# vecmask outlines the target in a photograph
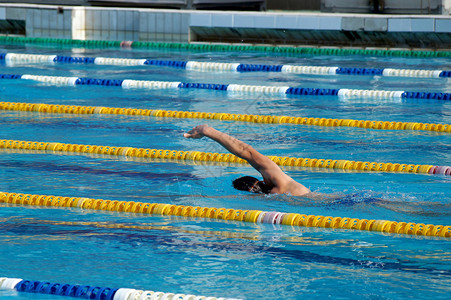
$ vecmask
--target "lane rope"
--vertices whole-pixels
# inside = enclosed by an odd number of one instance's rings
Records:
[[[193,295],[157,292],[146,290],[147,291],[125,288],[117,288],[101,287],[90,285],[69,284],[59,283],[53,283],[46,281],[42,281],[26,280],[18,278],[14,278],[0,277],[0,290],[16,290],[20,292],[66,296],[87,299],[112,300],[150,299],[183,300],[239,300],[232,298],[218,298],[214,297],[198,296]]]
[[[0,140],[0,149],[46,150],[61,153],[86,153],[101,154],[119,156],[126,156],[175,160],[190,160],[220,162],[228,162],[232,163],[247,164],[247,161],[236,156],[230,153],[218,153],[195,151],[187,151],[151,149],[127,147],[105,146],[73,144],[69,144],[53,142],[51,143],[46,142],[7,140]],[[420,173],[425,174],[451,175],[451,166],[442,166],[410,164],[370,162],[343,160],[302,158],[290,157],[267,156],[279,166],[304,167],[323,168],[353,170],[372,172]]]
[[[71,47],[100,48],[123,48],[146,49],[156,49],[185,51],[244,52],[252,52],[273,53],[279,55],[293,56],[306,55],[323,55],[344,56],[357,55],[366,56],[399,57],[417,57],[421,58],[434,57],[451,57],[451,51],[439,50],[430,51],[410,50],[360,49],[324,48],[319,47],[275,46],[263,46],[236,44],[194,43],[178,43],[123,41],[87,40],[80,40],[52,38],[17,37],[11,36],[0,36],[0,42],[4,43],[24,45],[29,44],[56,45]]]
[[[265,86],[234,84],[199,83],[172,81],[157,81],[141,80],[119,79],[107,79],[87,78],[56,76],[34,75],[25,74],[21,75],[17,74],[0,74],[0,79],[19,79],[36,81],[54,85],[67,86],[93,85],[104,86],[118,86],[128,89],[132,88],[139,89],[200,89],[226,91],[233,93],[239,93],[263,95],[286,95],[299,96],[303,95],[316,96],[337,96],[343,98],[350,98],[357,97],[361,98],[394,99],[423,99],[446,100],[451,100],[451,93],[399,91],[370,90],[348,89],[307,88],[298,88],[286,86]]]
[[[192,217],[223,220],[296,226],[341,229],[349,229],[365,231],[373,231],[389,233],[443,237],[451,238],[451,226],[438,225],[408,222],[400,222],[385,220],[374,220],[340,217],[308,215],[295,213],[287,213],[272,211],[229,209],[223,208],[177,205],[160,203],[148,203],[138,202],[83,198],[15,193],[0,192],[0,203],[6,203],[20,205],[63,207],[109,211],[147,214]]]
[[[327,66],[315,66],[281,65],[252,64],[234,63],[210,62],[147,59],[114,58],[102,57],[81,57],[54,55],[24,54],[14,53],[0,53],[0,61],[4,60],[7,65],[11,65],[27,63],[61,63],[84,64],[109,65],[126,66],[136,66],[141,65],[170,67],[191,70],[214,72],[276,72],[300,74],[323,75],[363,75],[378,76],[401,77],[443,78],[451,77],[451,71],[443,70],[400,69],[386,68],[361,68],[349,67]]]
[[[123,108],[86,106],[32,103],[10,102],[0,102],[0,110],[21,111],[47,113],[72,114],[103,114],[126,115],[149,116],[165,118],[188,118],[214,120],[246,122],[264,124],[284,124],[307,125],[329,127],[347,127],[362,128],[382,130],[417,130],[451,133],[451,124],[445,124],[410,122],[375,121],[363,120],[322,118],[258,115],[246,114],[214,113],[204,112],[176,111],[156,109],[145,109]]]

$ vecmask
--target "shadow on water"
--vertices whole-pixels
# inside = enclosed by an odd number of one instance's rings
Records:
[[[362,268],[383,270],[400,271],[411,273],[417,273],[441,276],[451,276],[451,270],[421,266],[420,262],[407,259],[400,259],[392,257],[378,257],[378,263],[372,262],[369,256],[363,260],[320,254],[283,245],[277,247],[270,243],[264,245],[264,238],[250,240],[246,238],[235,236],[233,243],[229,239],[225,240],[214,236],[211,231],[189,231],[173,226],[149,226],[145,228],[137,224],[130,225],[107,222],[64,222],[40,220],[35,218],[28,218],[15,217],[4,220],[0,225],[0,236],[20,236],[24,238],[30,236],[36,238],[40,236],[43,240],[55,240],[55,236],[61,239],[93,239],[107,241],[114,243],[124,244],[135,247],[145,247],[158,248],[165,247],[179,251],[198,253],[201,248],[215,253],[232,252],[245,253],[249,255],[262,255],[276,259],[285,259],[294,260],[301,263],[310,263],[349,267],[358,266]],[[197,238],[199,234],[203,235],[203,239]]]

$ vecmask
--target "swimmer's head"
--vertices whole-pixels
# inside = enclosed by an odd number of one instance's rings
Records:
[[[271,188],[262,181],[259,181],[257,178],[249,176],[246,176],[235,179],[233,182],[233,185],[235,189],[245,191],[256,193],[260,193],[269,194],[271,190]]]

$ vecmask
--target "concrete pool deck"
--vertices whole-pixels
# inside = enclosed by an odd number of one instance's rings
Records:
[[[331,13],[309,12],[210,11],[165,9],[70,6],[0,3],[0,34],[33,37],[88,40],[131,41],[143,41],[189,43],[193,42],[267,44],[328,47],[385,48],[451,50],[451,15],[404,15]]]

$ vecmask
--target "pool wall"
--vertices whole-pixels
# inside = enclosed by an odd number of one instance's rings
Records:
[[[387,15],[304,12],[258,12],[182,10],[64,6],[0,3],[0,33],[31,37],[44,37],[87,40],[181,42],[216,42],[233,43],[310,45],[321,46],[408,48],[435,49],[451,49],[451,15]]]

